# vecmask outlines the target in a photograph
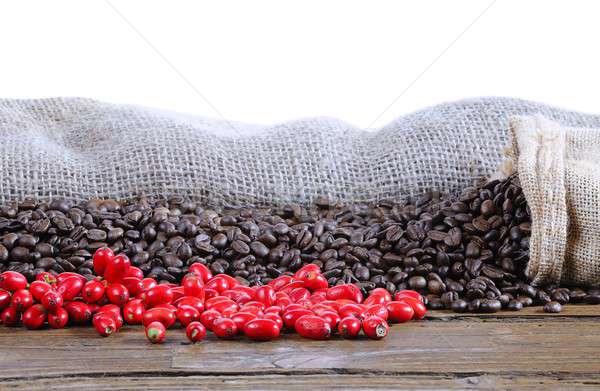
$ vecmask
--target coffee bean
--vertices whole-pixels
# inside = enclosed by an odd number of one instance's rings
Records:
[[[544,312],[551,313],[559,313],[562,311],[562,307],[560,303],[556,301],[551,301],[547,303],[546,303],[543,308]]]
[[[453,301],[451,305],[452,312],[453,311],[459,313],[463,313],[468,311],[468,303],[464,300],[458,299],[460,300]]]
[[[408,284],[411,289],[416,290],[420,290],[424,289],[427,285],[427,282],[425,278],[421,276],[414,276],[416,277],[412,277],[408,280]]]

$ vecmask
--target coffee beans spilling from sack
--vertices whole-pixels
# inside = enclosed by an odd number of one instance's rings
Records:
[[[517,310],[529,305],[544,305],[552,301],[564,304],[571,302],[600,303],[600,289],[571,289],[555,286],[535,287],[528,284],[525,275],[529,251],[530,213],[517,176],[501,181],[494,181],[450,195],[432,193],[399,202],[382,202],[376,205],[339,205],[324,198],[308,209],[294,204],[270,209],[241,209],[216,211],[179,198],[164,200],[145,199],[127,203],[93,200],[77,205],[65,200],[57,200],[47,203],[30,200],[0,208],[0,272],[8,270],[23,273],[31,282],[39,272],[77,272],[89,279],[94,278],[92,256],[97,249],[107,246],[117,253],[126,254],[145,276],[164,282],[174,283],[180,281],[194,263],[205,264],[213,274],[229,274],[245,285],[265,284],[281,275],[292,274],[308,263],[318,264],[330,285],[354,283],[366,294],[376,288],[385,288],[392,294],[400,290],[413,289],[422,293],[429,308],[459,311],[497,312],[502,308]]]

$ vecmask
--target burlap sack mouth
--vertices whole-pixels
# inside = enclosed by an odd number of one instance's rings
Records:
[[[375,132],[368,132],[331,118],[313,118],[266,126],[234,123],[235,132],[228,121],[216,120],[128,105],[118,105],[78,98],[53,98],[37,100],[0,100],[0,203],[8,203],[30,197],[41,199],[64,197],[79,201],[91,198],[131,199],[149,195],[165,197],[176,195],[188,197],[207,205],[255,206],[291,203],[311,204],[321,195],[346,202],[375,202],[385,199],[398,199],[432,190],[447,192],[460,190],[494,171],[503,158],[502,149],[509,144],[508,119],[510,115],[541,113],[564,124],[589,127],[600,126],[600,117],[567,111],[536,103],[507,98],[478,98],[438,105],[401,117]]]
[[[579,285],[592,285],[600,283],[600,129],[591,129],[566,127],[540,116],[527,117],[516,117],[511,120],[511,131],[513,139],[512,158],[531,212],[532,225],[530,243],[530,258],[527,269],[527,274],[534,284],[559,283]]]

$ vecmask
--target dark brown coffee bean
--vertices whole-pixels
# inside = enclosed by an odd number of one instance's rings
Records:
[[[424,289],[427,285],[427,282],[425,278],[421,276],[414,276],[416,277],[412,277],[408,280],[408,284],[411,289],[416,290],[420,290]]]
[[[454,301],[451,303],[451,307],[452,311],[459,313],[463,313],[468,311],[468,303],[464,300],[459,300],[461,299]]]
[[[560,303],[556,301],[551,301],[547,303],[546,303],[543,308],[544,312],[551,313],[559,313],[562,311],[562,307]]]

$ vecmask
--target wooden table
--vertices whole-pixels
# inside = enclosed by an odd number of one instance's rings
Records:
[[[546,389],[600,388],[600,306],[566,306],[561,314],[551,315],[542,313],[540,308],[529,308],[519,313],[505,312],[493,315],[460,315],[436,311],[425,320],[394,326],[386,339],[379,341],[362,339],[351,341],[336,339],[328,341],[311,341],[290,334],[274,342],[258,343],[242,339],[235,341],[217,341],[211,333],[204,342],[193,345],[188,343],[182,330],[169,330],[167,342],[162,345],[151,345],[145,340],[141,327],[125,327],[116,335],[109,338],[100,338],[92,328],[33,331],[0,327],[0,389],[54,390],[65,389],[138,389],[143,390],[166,389],[286,389],[307,391],[316,389],[345,390],[350,388],[369,389]]]

